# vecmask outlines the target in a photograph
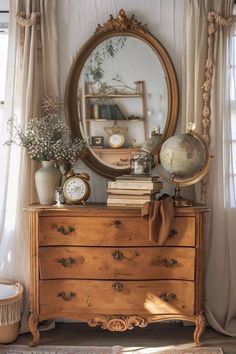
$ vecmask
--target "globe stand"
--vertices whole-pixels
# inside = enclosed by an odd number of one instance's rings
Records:
[[[179,183],[176,183],[175,191],[174,202],[175,207],[183,207],[192,206],[193,204],[194,203],[190,200],[183,198],[180,194],[180,190]]]

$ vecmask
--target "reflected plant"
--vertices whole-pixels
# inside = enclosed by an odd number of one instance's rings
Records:
[[[119,37],[112,38],[104,41],[94,50],[85,64],[84,73],[85,81],[92,84],[101,83],[104,76],[104,71],[103,67],[104,59],[113,58],[120,49],[123,49],[126,41],[126,36],[117,36]]]

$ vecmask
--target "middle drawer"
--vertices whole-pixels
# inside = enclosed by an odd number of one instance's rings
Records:
[[[126,247],[122,248],[106,247],[62,247],[39,247],[39,254],[40,279],[44,280],[49,279],[71,278],[82,279],[145,279],[171,279],[194,280],[195,248],[153,247]]]

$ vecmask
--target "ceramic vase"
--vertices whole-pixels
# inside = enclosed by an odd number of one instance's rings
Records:
[[[38,195],[40,204],[47,205],[53,204],[54,202],[54,196],[56,187],[59,187],[61,184],[62,175],[58,168],[55,167],[55,162],[53,161],[42,161],[42,167],[37,170],[35,174],[35,178],[36,188]]]

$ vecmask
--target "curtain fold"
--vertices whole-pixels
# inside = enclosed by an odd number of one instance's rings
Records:
[[[56,0],[11,0],[10,7],[9,40],[7,81],[6,94],[6,107],[4,116],[5,126],[8,119],[14,115],[23,127],[31,118],[41,116],[41,99],[46,93],[53,92],[59,95],[57,43],[56,18]],[[9,137],[5,128],[0,133],[0,156],[3,167],[0,176],[1,213],[0,218],[1,222],[0,237],[0,277],[5,277],[17,280],[24,285],[25,293],[25,302],[28,297],[29,281],[29,249],[28,216],[22,209],[29,204],[36,201],[36,197],[34,181],[34,173],[36,164],[28,158],[26,151],[19,147],[2,145]],[[19,19],[25,24],[25,20],[32,19],[31,15],[36,12],[40,13],[39,20],[28,26],[16,23],[16,13],[23,17]],[[27,304],[25,304],[26,309],[22,321],[21,332],[25,331],[27,327]]]
[[[211,95],[211,124],[210,129],[211,151],[214,156],[208,182],[208,204],[210,209],[205,232],[205,242],[206,246],[205,259],[205,311],[207,319],[213,328],[222,333],[232,336],[236,336],[236,281],[235,277],[236,261],[235,257],[236,247],[235,233],[236,225],[236,210],[230,206],[229,198],[236,198],[231,194],[234,189],[234,182],[230,176],[232,172],[232,138],[230,126],[230,97],[229,64],[227,54],[229,50],[230,28],[218,25],[215,35],[214,58],[215,63]],[[202,92],[201,88],[204,80],[204,71],[207,49],[207,12],[214,11],[225,17],[232,15],[233,7],[233,0],[217,0],[211,1],[191,0],[184,1],[185,45],[183,67],[183,118],[183,130],[188,120],[195,121],[201,131]],[[231,193],[226,192],[231,182]]]

